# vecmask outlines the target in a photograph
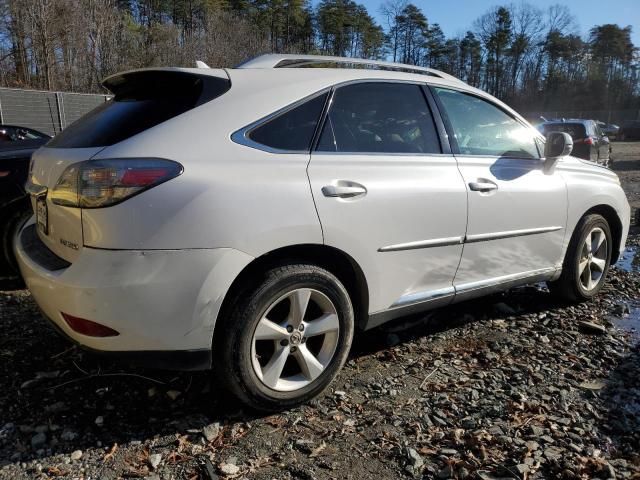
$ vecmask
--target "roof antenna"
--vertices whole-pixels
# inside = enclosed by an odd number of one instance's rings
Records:
[[[196,60],[196,67],[199,68],[210,68],[206,63],[200,60]]]

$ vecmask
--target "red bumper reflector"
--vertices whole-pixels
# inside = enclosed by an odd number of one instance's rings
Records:
[[[88,336],[95,337],[107,337],[118,336],[119,332],[101,324],[92,321],[77,317],[61,312],[64,319],[71,329],[78,333]]]

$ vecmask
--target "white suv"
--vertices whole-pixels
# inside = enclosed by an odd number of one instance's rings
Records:
[[[555,132],[547,140],[505,104],[451,76],[435,70],[383,62],[329,57],[266,55],[232,69],[166,68],[130,71],[107,78],[103,84],[116,96],[62,132],[34,155],[28,186],[35,214],[16,240],[16,251],[23,277],[43,312],[62,333],[89,349],[129,356],[165,368],[192,369],[215,367],[228,388],[245,404],[264,410],[292,407],[319,394],[328,386],[347,358],[354,331],[371,328],[394,318],[532,282],[547,281],[553,291],[573,300],[589,299],[601,289],[608,269],[623,248],[629,225],[629,207],[616,175],[602,167],[570,157],[571,138]]]

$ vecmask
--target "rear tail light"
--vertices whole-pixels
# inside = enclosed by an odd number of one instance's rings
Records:
[[[125,159],[91,160],[70,165],[61,175],[50,195],[52,202],[57,205],[86,208],[98,208],[110,206],[121,202],[133,196],[178,176],[183,172],[183,166],[171,160],[148,158],[139,159]]]
[[[588,145],[593,145],[594,143],[594,141],[592,137],[587,137],[583,139],[578,139],[574,141],[574,144],[580,144],[580,143]]]
[[[83,335],[94,337],[109,337],[118,336],[120,333],[104,325],[85,319],[77,317],[61,312],[65,321],[72,330]]]

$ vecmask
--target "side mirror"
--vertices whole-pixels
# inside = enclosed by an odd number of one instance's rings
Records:
[[[550,132],[547,136],[544,152],[545,159],[548,161],[555,161],[560,158],[568,155],[572,152],[573,146],[573,140],[569,134],[562,132]]]

